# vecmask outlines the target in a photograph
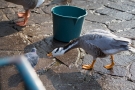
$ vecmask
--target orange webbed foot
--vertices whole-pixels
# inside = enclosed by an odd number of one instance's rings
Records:
[[[110,64],[103,67],[107,69],[109,70],[113,68],[114,64]]]
[[[92,64],[87,65],[83,65],[82,68],[86,70],[90,70],[93,69],[94,65],[96,60],[93,60]]]
[[[17,13],[18,17],[22,18],[23,16],[24,18],[26,13],[18,13],[18,15]]]
[[[82,68],[86,70],[90,70],[94,68],[93,67],[92,65],[83,65]]]
[[[103,67],[109,70],[113,68],[114,64],[114,59],[113,55],[109,55],[112,57],[110,58],[112,62],[110,62],[112,63]]]
[[[18,15],[17,13],[18,17],[23,18],[27,17],[28,18],[31,16],[26,14],[28,13],[18,13]]]

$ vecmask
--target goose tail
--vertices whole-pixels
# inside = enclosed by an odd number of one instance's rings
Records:
[[[132,38],[128,37],[124,37],[132,40],[135,40],[135,37]]]

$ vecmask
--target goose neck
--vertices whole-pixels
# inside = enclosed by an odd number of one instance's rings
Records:
[[[67,45],[63,47],[64,51],[66,52],[72,49],[80,47],[79,46],[79,41],[77,40],[72,40],[72,41],[67,44]]]

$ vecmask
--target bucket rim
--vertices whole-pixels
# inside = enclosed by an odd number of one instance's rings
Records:
[[[63,5],[58,5],[60,6],[56,6],[52,7],[51,12],[58,16],[65,17],[66,18],[70,18],[77,19],[83,17],[85,17],[88,13],[86,9],[83,9],[76,6]],[[73,7],[86,11],[85,12],[85,14],[81,16],[77,17],[67,16],[63,16],[52,11],[54,11],[54,8],[60,7],[64,7],[62,6]]]

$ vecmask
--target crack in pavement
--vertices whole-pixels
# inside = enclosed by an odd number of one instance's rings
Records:
[[[51,70],[51,67],[57,62],[55,61],[51,63],[51,64],[44,68],[40,69],[36,71],[38,75],[44,75],[50,68]]]

